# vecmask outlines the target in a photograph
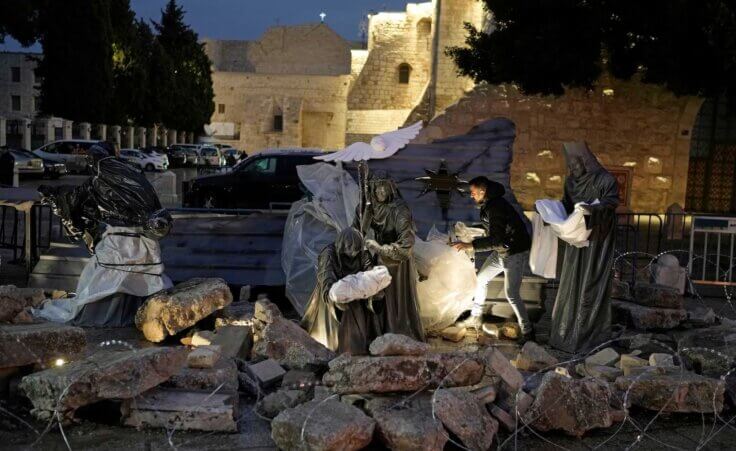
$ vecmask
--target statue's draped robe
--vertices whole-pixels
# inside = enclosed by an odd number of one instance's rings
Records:
[[[592,214],[586,218],[587,226],[591,231],[589,247],[578,248],[565,243],[564,256],[560,277],[560,283],[553,311],[549,343],[555,348],[572,353],[577,353],[589,350],[609,339],[611,330],[611,306],[610,302],[611,272],[613,263],[616,231],[616,221],[615,210],[619,203],[618,186],[614,177],[597,163],[594,156],[588,152],[580,155],[584,160],[588,172],[575,181],[571,175],[566,179],[563,203],[569,214],[579,201],[591,204],[597,199],[601,204],[592,207]]]
[[[372,340],[381,335],[380,317],[370,310],[367,300],[356,300],[345,305],[336,305],[329,298],[329,291],[333,284],[346,276],[370,269],[372,265],[370,255],[366,252],[361,252],[355,257],[351,259],[339,253],[340,242],[338,236],[338,242],[327,246],[318,256],[317,283],[308,304],[301,325],[318,341],[333,351],[348,352],[354,355],[368,354],[368,347]]]

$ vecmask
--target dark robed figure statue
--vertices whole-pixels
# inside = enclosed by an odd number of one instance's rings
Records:
[[[619,205],[618,186],[615,178],[603,168],[584,142],[565,143],[563,148],[569,172],[565,182],[563,203],[569,215],[577,204],[582,202],[588,204],[585,208],[590,214],[586,219],[586,226],[591,232],[588,247],[578,248],[566,243],[560,278],[560,283],[553,311],[549,344],[555,348],[572,353],[586,351],[610,339],[611,320],[610,289],[616,230],[615,209]],[[600,203],[592,205],[596,200]]]
[[[355,228],[348,228],[339,233],[335,242],[324,249],[318,256],[317,283],[306,309],[302,325],[315,339],[334,351],[350,353],[354,355],[368,354],[368,345],[380,334],[380,318],[373,312],[373,303],[368,300],[356,300],[346,304],[336,304],[329,299],[329,292],[333,284],[347,276],[370,269],[372,265],[371,257],[364,249],[362,236]],[[376,301],[377,308],[381,302]]]
[[[375,239],[366,240],[367,247],[378,258],[378,264],[386,266],[392,278],[390,286],[385,289],[385,300],[382,312],[382,321],[383,333],[391,333],[402,334],[423,341],[425,337],[418,309],[416,289],[417,273],[414,266],[412,253],[415,240],[415,227],[409,206],[402,198],[393,180],[385,177],[375,177],[369,182],[367,198],[368,204],[362,219],[361,230],[365,233],[372,231]],[[356,215],[356,222],[360,223],[360,215]]]

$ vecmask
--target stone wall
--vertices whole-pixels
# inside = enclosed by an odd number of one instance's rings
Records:
[[[228,142],[250,153],[266,148],[281,147],[317,147],[325,149],[339,149],[344,147],[347,112],[347,99],[350,75],[333,76],[273,75],[230,72],[213,72],[214,104],[224,104],[225,114],[220,114],[217,107],[211,121],[239,124],[239,138]],[[274,130],[274,119],[276,115],[283,115],[283,131]],[[306,128],[310,129],[304,134]]]
[[[0,52],[0,116],[9,117],[23,117],[30,118],[36,115],[37,108],[34,98],[40,94],[35,87],[36,83],[34,72],[37,62],[29,58],[39,58],[43,55],[36,53],[10,52]],[[16,82],[12,81],[12,67],[20,67],[20,81]],[[20,96],[20,111],[13,110],[12,105],[12,96]]]
[[[586,140],[604,166],[632,168],[630,208],[638,212],[662,212],[673,202],[684,206],[692,127],[703,100],[691,97],[677,97],[663,88],[634,81],[624,82],[603,77],[594,90],[570,89],[561,97],[526,96],[510,85],[493,86],[480,85],[432,121],[414,142],[425,143],[440,138],[464,133],[477,123],[496,117],[506,117],[515,122],[517,129],[511,183],[520,203],[529,210],[537,198],[560,198],[566,171],[562,151],[564,141]]]

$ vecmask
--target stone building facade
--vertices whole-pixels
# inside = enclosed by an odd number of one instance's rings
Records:
[[[7,118],[33,118],[37,112],[37,81],[35,77],[36,59],[43,55],[37,53],[17,52],[0,52],[0,116]]]

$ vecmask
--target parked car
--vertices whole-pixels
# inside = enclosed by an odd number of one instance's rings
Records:
[[[33,151],[35,155],[41,158],[65,164],[68,172],[75,172],[82,173],[87,171],[87,153],[90,147],[99,142],[95,140],[89,140],[74,139],[70,140],[60,140],[49,143]]]
[[[289,149],[277,149],[255,154],[243,160],[229,173],[199,177],[191,181],[184,193],[183,206],[195,208],[238,208],[265,209],[277,207],[287,208],[305,194],[300,187],[300,183],[296,170],[296,166],[316,163],[313,157],[323,153],[317,150]]]
[[[47,159],[41,159],[43,167],[43,177],[51,179],[57,179],[63,175],[67,174],[66,164],[60,163]],[[25,149],[13,149],[13,153],[19,153],[28,158],[40,159],[34,153],[29,150]]]
[[[166,156],[154,155],[149,155],[137,149],[121,149],[120,154],[121,158],[139,167],[143,170],[151,172],[157,170],[164,171],[168,169],[168,160]]]
[[[185,156],[185,160],[183,164],[188,166],[190,165],[195,166],[199,164],[199,158],[198,149],[202,146],[193,144],[176,144],[169,147],[170,152],[182,152]]]
[[[225,158],[220,151],[220,150],[215,147],[209,146],[203,146],[198,151],[199,158],[198,165],[201,166],[222,167],[226,165]]]
[[[184,167],[187,163],[187,157],[186,150],[182,149],[173,149],[169,148],[167,154],[171,167]]]
[[[4,146],[0,151],[0,153],[10,152],[14,158],[15,162],[15,166],[17,169],[19,176],[41,176],[44,172],[44,167],[43,160],[34,154],[26,150]]]

